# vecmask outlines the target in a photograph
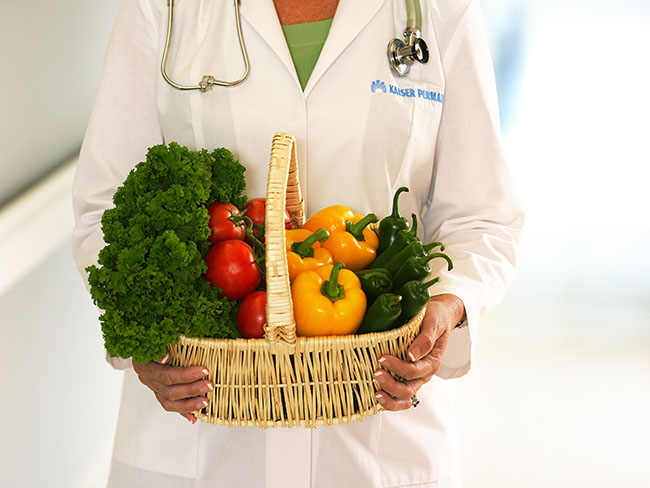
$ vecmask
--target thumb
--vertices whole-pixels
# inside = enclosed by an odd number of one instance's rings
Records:
[[[407,354],[411,362],[415,362],[428,354],[432,349],[435,341],[430,334],[426,334],[423,330],[415,339],[412,344],[409,348]]]
[[[411,362],[419,360],[431,351],[436,341],[437,337],[435,333],[436,327],[432,326],[433,319],[427,320],[425,315],[420,333],[414,340],[408,350],[407,354]]]
[[[170,357],[169,352],[168,350],[167,352],[162,358],[157,361],[156,362],[160,364],[165,364],[169,361]]]

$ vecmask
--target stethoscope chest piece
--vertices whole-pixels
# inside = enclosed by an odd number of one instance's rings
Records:
[[[391,40],[388,45],[387,52],[390,66],[395,73],[399,76],[405,76],[409,71],[412,64],[416,61],[422,64],[427,64],[429,57],[429,51],[426,42],[419,37],[419,31],[414,31],[408,30],[404,32],[405,41],[396,38]]]

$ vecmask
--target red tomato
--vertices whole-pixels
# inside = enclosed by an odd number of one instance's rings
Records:
[[[246,296],[240,303],[237,313],[237,324],[240,334],[245,338],[264,338],[264,326],[266,323],[266,292],[262,291],[256,291]]]
[[[230,220],[230,216],[239,214],[239,210],[234,206],[229,203],[215,202],[208,206],[210,234],[209,241],[214,244],[225,240],[234,239],[243,240],[245,236],[245,224],[236,225]]]
[[[266,198],[256,198],[251,200],[250,200],[245,204],[243,212],[252,220],[253,224],[260,226],[263,226],[265,221],[265,206]],[[286,208],[285,210],[285,229],[291,229],[291,220]],[[260,230],[253,228],[254,235],[258,238]]]
[[[240,240],[227,240],[215,244],[208,252],[204,258],[208,268],[205,277],[213,286],[219,286],[222,290],[220,295],[233,300],[238,300],[244,297],[257,288],[261,280],[261,276],[251,248],[248,244]]]

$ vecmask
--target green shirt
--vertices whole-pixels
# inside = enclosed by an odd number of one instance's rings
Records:
[[[303,91],[315,66],[328,35],[332,21],[332,19],[327,20],[282,26],[286,41]]]

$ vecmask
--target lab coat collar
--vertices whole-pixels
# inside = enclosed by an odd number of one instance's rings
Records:
[[[341,54],[354,40],[370,21],[387,0],[340,0],[326,41],[317,62],[305,88],[304,93],[305,99],[324,74]],[[387,44],[391,33],[387,32]]]
[[[274,52],[293,76],[297,85],[299,90],[301,90],[294,64],[283,33],[274,5],[273,0],[254,1],[253,2],[247,1],[241,3],[240,11],[241,15]],[[244,32],[244,41],[246,36]]]
[[[386,1],[387,0],[340,0],[325,44],[304,91],[305,99],[323,75],[346,48],[348,47]],[[300,87],[296,71],[272,0],[256,1],[248,7],[248,2],[242,2],[241,15],[262,38],[275,53],[293,76],[299,89]],[[391,35],[387,32],[387,39]]]

